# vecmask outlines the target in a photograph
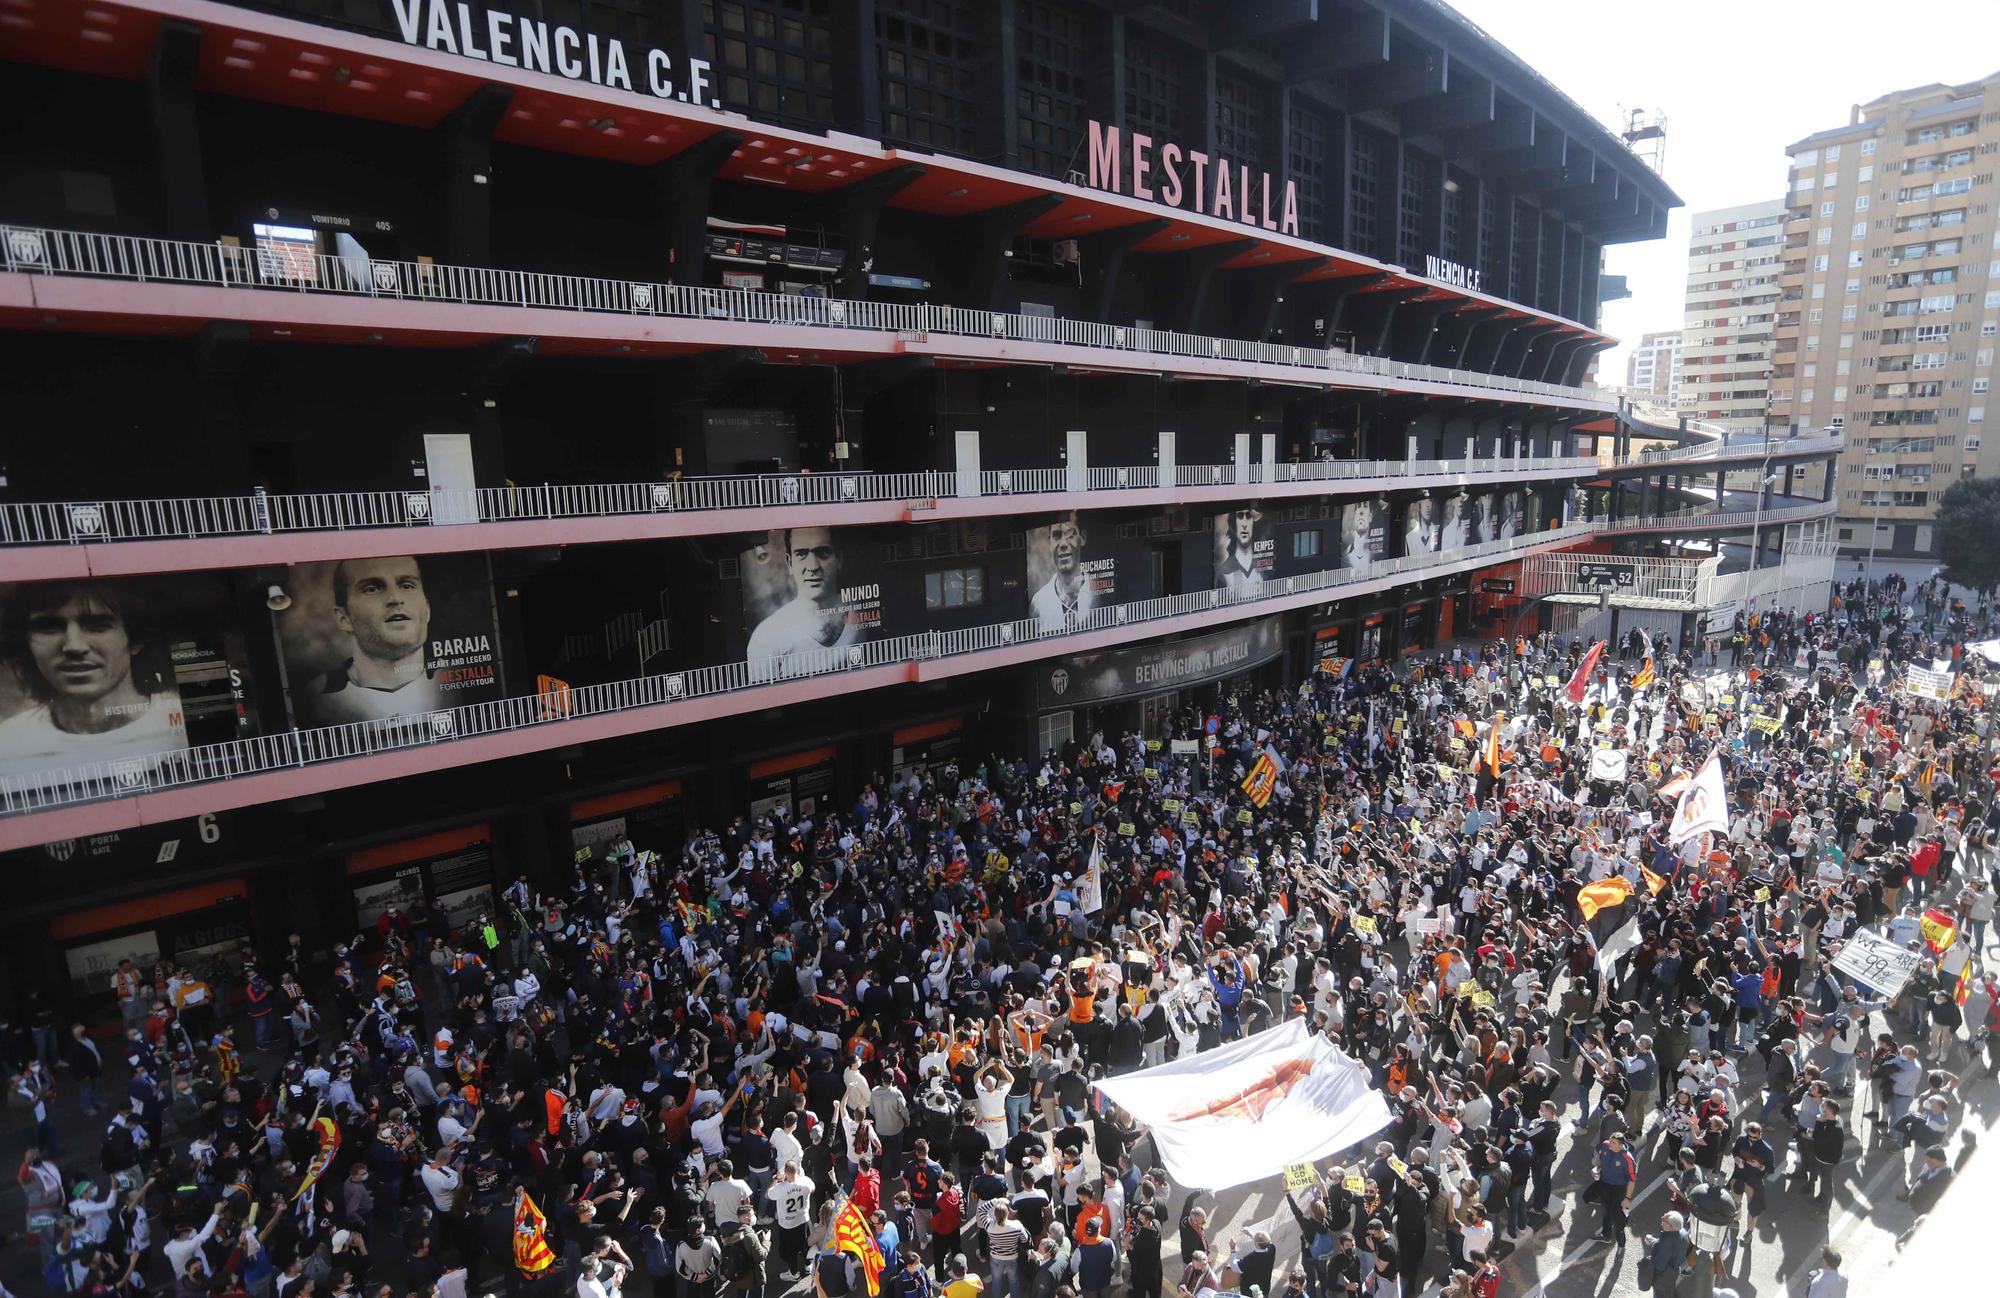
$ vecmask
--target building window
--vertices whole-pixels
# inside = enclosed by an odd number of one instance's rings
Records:
[[[945,0],[879,0],[876,17],[884,126],[888,138],[961,154],[974,152],[975,106],[972,95],[980,19],[977,6]]]
[[[1832,200],[1822,201],[1820,209],[1820,217],[1828,217],[1834,215],[1835,208],[1835,204]]]
[[[1017,111],[1021,167],[1045,176],[1064,176],[1075,164],[1082,123],[1088,119],[1089,68],[1084,20],[1062,4],[1025,0],[1017,6]]]
[[[1039,748],[1044,754],[1056,752],[1074,740],[1074,711],[1065,710],[1040,716],[1037,723]]]
[[[1289,143],[1289,160],[1291,175],[1296,184],[1299,206],[1300,236],[1308,240],[1324,242],[1330,241],[1323,227],[1327,187],[1327,117],[1294,97],[1289,109],[1290,134]]]
[[[1222,156],[1235,163],[1249,165],[1253,173],[1263,169],[1265,124],[1265,95],[1262,87],[1241,76],[1219,71],[1216,78],[1216,140]],[[1246,197],[1238,195],[1239,208]]]
[[[1406,266],[1421,266],[1426,252],[1440,252],[1444,250],[1429,248],[1425,230],[1429,196],[1436,188],[1435,163],[1425,155],[1406,147],[1403,154],[1398,211],[1398,233],[1399,261]]]
[[[707,0],[704,7],[704,50],[716,70],[716,81],[725,107],[739,109],[774,123],[823,129],[833,116],[832,30],[830,13],[833,0]]]
[[[940,610],[982,606],[984,602],[984,567],[973,566],[932,572],[925,575],[925,602],[927,610]]]
[[[1876,152],[1878,141],[1872,138],[1861,141],[1860,152],[1862,156],[1873,156]]]
[[[1126,106],[1128,133],[1151,135],[1157,143],[1168,140],[1187,141],[1194,139],[1190,110],[1200,98],[1194,92],[1189,58],[1177,47],[1134,28],[1127,28]],[[1205,183],[1213,186],[1212,175]]]
[[[1358,128],[1353,131],[1349,172],[1349,241],[1354,250],[1370,255],[1380,255],[1381,224],[1379,217],[1383,140],[1373,132]]]
[[[1316,558],[1321,554],[1322,534],[1320,529],[1302,529],[1292,534],[1291,541],[1291,557],[1296,560]]]

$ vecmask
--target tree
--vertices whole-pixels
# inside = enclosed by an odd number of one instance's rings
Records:
[[[1939,497],[1936,533],[1946,576],[1952,583],[1978,591],[1989,591],[2000,582],[2000,478],[1962,478]]]

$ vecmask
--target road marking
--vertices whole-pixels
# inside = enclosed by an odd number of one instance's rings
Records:
[[[1548,1285],[1554,1282],[1569,1267],[1589,1252],[1606,1242],[1600,1238],[1594,1237],[1581,1244],[1560,1260],[1549,1274],[1538,1278],[1534,1288],[1525,1293],[1524,1298],[1544,1298]],[[1632,1204],[1634,1208],[1667,1182],[1672,1173],[1663,1171],[1656,1179],[1635,1195]],[[1572,1214],[1564,1220],[1573,1220],[1589,1207],[1578,1199]]]

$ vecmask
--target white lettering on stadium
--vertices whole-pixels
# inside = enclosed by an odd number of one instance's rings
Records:
[[[431,655],[434,660],[465,654],[490,652],[489,637],[484,635],[433,641]]]
[[[839,599],[842,604],[848,604],[879,599],[879,584],[869,584],[869,585],[841,588]]]
[[[1481,291],[1482,272],[1443,258],[1427,255],[1425,259],[1426,277],[1447,285],[1475,292]]]
[[[1088,186],[1118,194],[1129,170],[1132,196],[1296,236],[1300,233],[1296,181],[1283,181],[1280,214],[1274,219],[1272,208],[1272,176],[1266,171],[1252,172],[1249,166],[1166,141],[1159,144],[1156,158],[1154,137],[1134,131],[1127,135],[1122,129],[1093,119],[1088,124]],[[1158,185],[1154,183],[1156,160],[1158,165]]]
[[[633,92],[632,64],[620,39],[487,7],[484,24],[475,24],[472,5],[445,0],[390,0],[403,42],[432,50]],[[677,88],[672,78],[673,58],[665,50],[649,48],[641,60],[646,91],[655,97],[720,109],[720,98],[711,98],[710,62],[690,56],[686,61],[686,85]]]

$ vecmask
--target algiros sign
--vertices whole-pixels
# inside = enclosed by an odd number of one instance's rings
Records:
[[[655,97],[720,109],[720,98],[711,98],[710,62],[692,56],[685,60],[685,81],[674,80],[675,59],[663,49],[650,48],[631,58],[621,40],[560,23],[512,14],[491,5],[448,0],[389,0],[402,41],[432,50],[632,92],[638,87]]]

